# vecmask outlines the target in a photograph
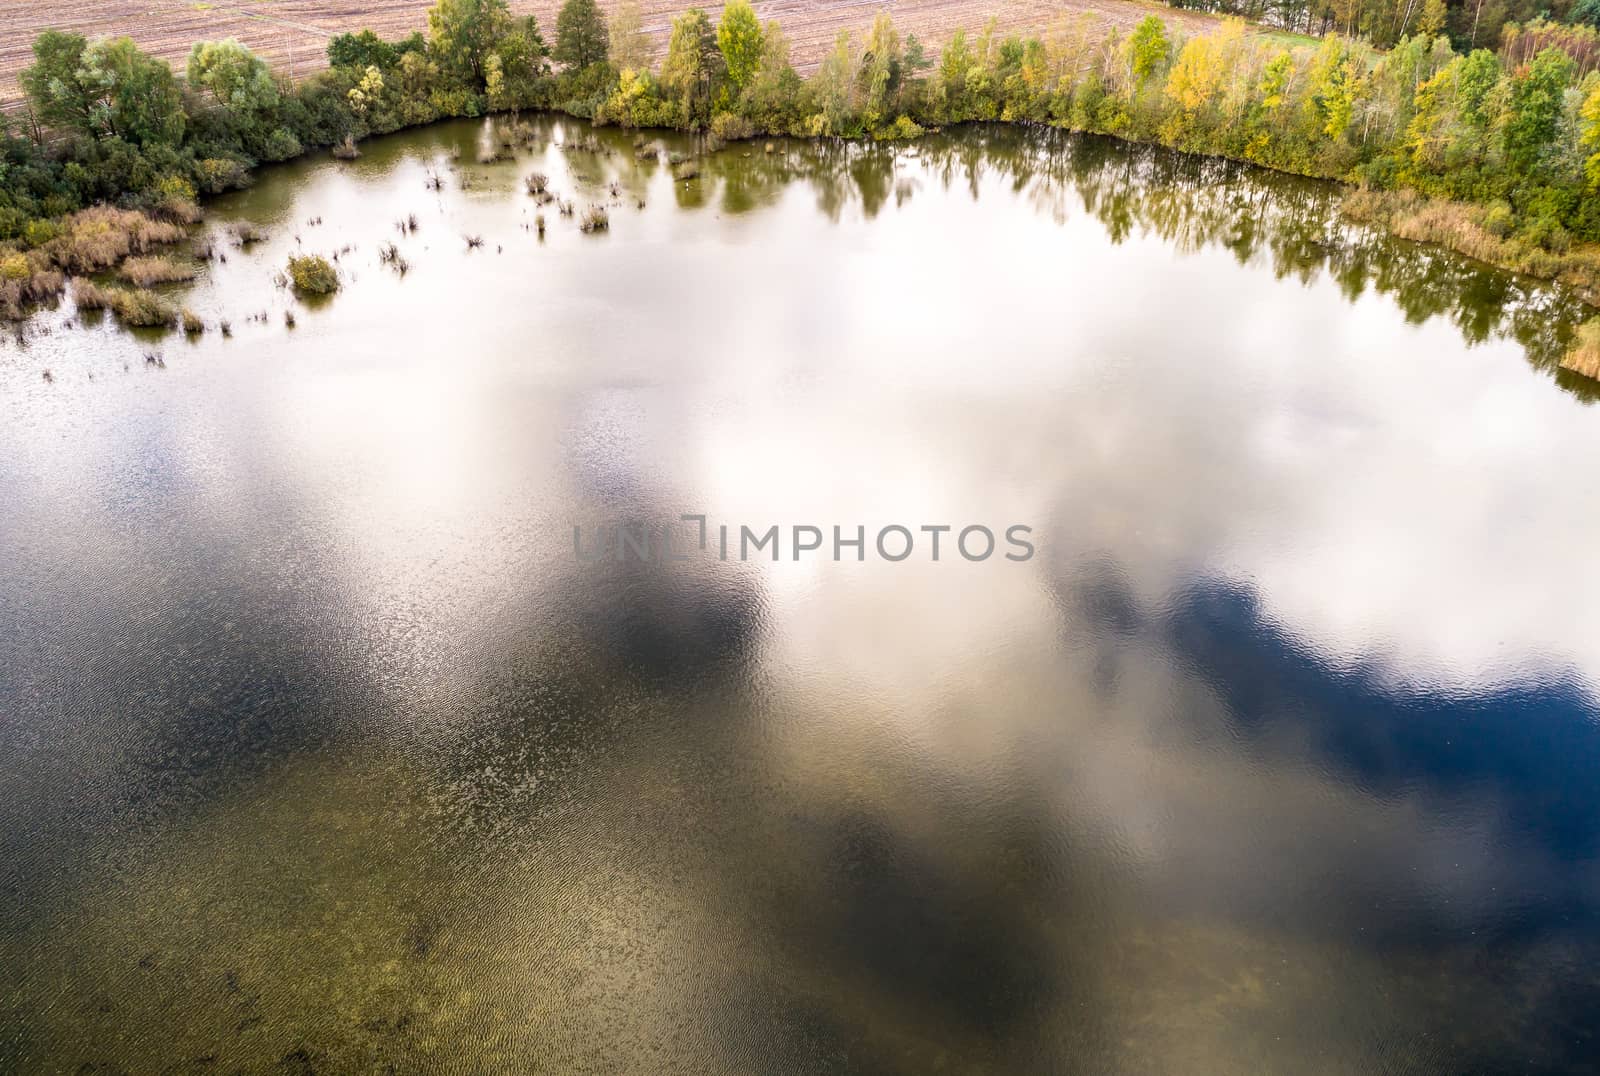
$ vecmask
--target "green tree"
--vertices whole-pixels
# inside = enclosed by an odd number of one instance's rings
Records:
[[[461,80],[475,91],[482,91],[486,85],[487,60],[498,41],[512,31],[512,20],[505,0],[438,0],[428,13],[429,45],[444,72]]]
[[[47,29],[37,37],[32,48],[36,62],[21,73],[20,83],[37,120],[45,126],[63,130],[95,133],[97,89],[85,83],[81,71],[87,42],[82,35]]]
[[[661,72],[661,83],[676,96],[683,106],[685,125],[696,128],[703,126],[709,119],[711,103],[724,73],[723,62],[715,30],[705,12],[698,8],[690,8],[674,20],[667,53]]]
[[[1564,51],[1552,46],[1541,51],[1523,74],[1512,81],[1509,111],[1504,137],[1507,164],[1515,175],[1526,176],[1534,172],[1550,149],[1557,133],[1563,111],[1564,95],[1576,69],[1572,60]]]
[[[1584,101],[1580,110],[1580,117],[1584,123],[1581,138],[1582,145],[1589,153],[1585,161],[1584,167],[1588,188],[1591,193],[1600,192],[1600,84],[1596,84]]]
[[[221,106],[242,117],[254,117],[277,108],[280,98],[277,85],[266,62],[237,40],[231,38],[216,42],[197,42],[192,48],[187,67],[187,82],[191,87],[209,92]]]
[[[609,35],[605,20],[594,0],[565,0],[559,11],[556,22],[556,40],[553,58],[574,71],[607,61],[609,49]]]
[[[398,49],[393,45],[384,41],[369,28],[355,33],[344,33],[333,36],[327,47],[327,55],[330,66],[354,68],[364,70],[369,67],[377,67],[381,70],[391,69],[399,60]]]
[[[85,48],[79,76],[84,85],[93,88],[95,125],[129,142],[142,146],[159,144],[176,145],[181,141],[186,120],[180,91],[169,65],[142,52],[129,37],[95,40]]]
[[[1130,75],[1136,87],[1140,87],[1168,61],[1171,53],[1171,43],[1164,23],[1159,17],[1152,15],[1142,19],[1128,39],[1128,59]]]
[[[815,135],[841,135],[849,133],[853,112],[852,90],[855,80],[856,60],[850,32],[842,29],[836,37],[835,47],[822,62],[814,78],[814,91],[818,112],[813,116],[811,133]]]
[[[890,15],[884,13],[877,16],[869,34],[861,66],[861,78],[864,100],[864,121],[871,130],[893,120],[898,107],[904,71],[901,40]]]
[[[717,29],[717,40],[729,78],[737,91],[743,91],[750,83],[762,58],[763,50],[763,31],[748,0],[729,0]]]

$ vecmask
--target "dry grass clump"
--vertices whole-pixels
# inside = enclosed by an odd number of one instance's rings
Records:
[[[531,195],[538,196],[546,194],[548,187],[548,177],[542,173],[534,172],[526,176],[524,181],[527,192]]]
[[[25,317],[30,307],[59,295],[64,288],[65,280],[63,274],[54,268],[46,255],[39,251],[25,253],[0,249],[0,316],[8,320],[19,320]]]
[[[194,279],[195,273],[194,267],[161,257],[137,257],[126,260],[120,270],[120,276],[139,287],[147,287],[158,284],[187,281]]]
[[[1577,338],[1573,347],[1561,360],[1561,367],[1587,377],[1600,380],[1600,316],[1587,321],[1578,329]]]
[[[62,233],[42,248],[57,268],[75,274],[101,271],[114,265],[130,255],[144,254],[159,246],[175,243],[185,236],[185,227],[172,221],[156,220],[138,211],[96,206],[68,216],[63,222]]]
[[[110,309],[112,303],[111,289],[104,289],[87,279],[74,277],[70,283],[75,306],[81,311]]]
[[[169,327],[177,320],[178,312],[172,305],[154,292],[144,289],[109,289],[111,308],[119,320],[125,325],[131,327]]]
[[[185,308],[181,313],[181,325],[184,332],[188,335],[193,336],[202,334],[205,330],[205,324],[202,318],[190,309]]]
[[[580,228],[583,233],[590,233],[608,230],[609,224],[609,218],[606,210],[599,206],[591,206],[585,212],[580,221]]]
[[[170,221],[186,225],[191,225],[199,222],[202,217],[202,212],[198,204],[192,199],[180,197],[172,197],[164,201],[159,208],[160,215]]]
[[[243,249],[255,243],[264,241],[268,238],[267,233],[262,229],[248,222],[240,222],[233,226],[232,232],[235,245]]]

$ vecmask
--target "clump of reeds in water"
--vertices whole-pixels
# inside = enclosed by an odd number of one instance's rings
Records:
[[[352,136],[347,134],[343,140],[332,148],[331,153],[336,159],[345,160],[353,160],[359,158],[361,154]]]
[[[598,206],[590,206],[580,219],[580,230],[585,233],[590,233],[608,230],[609,224],[609,218],[605,208]]]
[[[266,232],[254,225],[247,222],[241,222],[234,225],[232,229],[233,240],[235,245],[241,248],[245,248],[256,243],[265,241],[268,237]]]
[[[541,213],[536,215],[535,220],[535,225],[538,237],[542,240],[545,236],[546,230],[546,217]]]
[[[415,233],[419,228],[418,219],[414,213],[396,222],[397,230],[404,234],[408,234]]]
[[[531,172],[524,179],[525,188],[529,194],[537,197],[545,195],[548,191],[548,177],[541,172]]]
[[[205,330],[205,324],[202,318],[191,310],[184,308],[181,313],[180,318],[183,331],[190,336],[196,336],[202,334]]]
[[[38,251],[25,253],[0,251],[0,315],[10,320],[22,320],[30,307],[53,298],[61,293],[65,285],[65,277],[60,271],[52,267],[46,255]]]
[[[692,160],[688,160],[677,165],[674,169],[674,175],[677,180],[685,182],[695,179],[699,176],[700,172],[698,163]]]
[[[430,168],[427,173],[425,180],[425,187],[430,190],[434,191],[438,191],[442,190],[443,182],[442,178],[436,170]]]
[[[119,272],[122,278],[139,287],[147,287],[158,284],[189,281],[195,277],[195,271],[192,265],[187,265],[164,257],[135,257],[124,262]]]
[[[1587,377],[1600,380],[1600,316],[1589,320],[1579,327],[1574,345],[1561,360],[1561,367]]]
[[[481,248],[484,244],[484,240],[482,236],[470,235],[464,235],[464,240],[468,250],[473,250]]]
[[[397,245],[391,241],[380,245],[379,252],[380,263],[388,266],[396,271],[399,275],[403,276],[408,272],[410,267],[408,262],[401,253]]]
[[[128,326],[149,328],[169,327],[177,320],[178,312],[170,303],[152,291],[141,289],[109,289],[110,306],[119,321]]]
[[[99,311],[109,309],[112,304],[111,290],[102,288],[89,280],[81,278],[73,278],[71,282],[71,291],[76,308],[81,311]]]
[[[157,247],[178,242],[186,235],[183,225],[172,221],[158,220],[137,211],[97,206],[69,215],[61,223],[59,233],[38,250],[57,270],[77,274],[97,272],[111,267],[130,255],[147,253]]]

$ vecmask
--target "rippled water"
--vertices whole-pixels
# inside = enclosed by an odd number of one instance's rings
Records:
[[[233,336],[150,337],[48,311],[0,352],[0,1065],[19,1071],[1167,1072],[1550,1071],[1594,1065],[1600,993],[1600,578],[1589,554],[1600,527],[1600,415],[1554,363],[1581,312],[1557,292],[1338,224],[1328,190],[1220,164],[1041,133],[972,129],[908,149],[789,145],[724,149],[685,185],[609,130],[603,155],[559,147],[587,130],[546,120],[515,162],[471,166],[478,125],[447,125],[371,143],[360,162],[286,166],[211,207],[209,229],[252,220],[270,233],[175,295]],[[1032,525],[1038,554],[1027,562],[802,558],[617,563],[576,558],[572,527],[686,514],[736,526]],[[296,307],[271,281],[290,251],[344,249],[340,295]],[[520,177],[536,167],[579,204],[612,202],[610,232],[586,237],[551,205],[542,243]],[[394,239],[413,267],[403,278],[378,264],[378,244]]]

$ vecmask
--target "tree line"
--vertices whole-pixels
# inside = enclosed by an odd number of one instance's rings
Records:
[[[1087,13],[1027,37],[958,31],[935,52],[884,14],[860,33],[842,32],[813,75],[798,75],[782,25],[759,20],[747,0],[731,0],[718,22],[694,7],[675,18],[664,60],[654,68],[636,3],[624,3],[608,21],[592,0],[566,0],[549,41],[534,17],[513,17],[505,0],[439,0],[428,12],[428,30],[394,42],[365,31],[338,35],[328,45],[329,68],[292,84],[236,40],[196,43],[181,78],[126,37],[94,40],[54,29],[40,35],[22,82],[28,113],[5,130],[0,158],[0,241],[24,248],[50,241],[64,213],[101,201],[159,212],[244,183],[256,164],[435,120],[509,110],[555,109],[606,124],[705,131],[722,140],[767,134],[874,139],[915,137],[928,128],[972,121],[1033,123],[1099,133],[1389,190],[1403,187],[1476,205],[1483,228],[1527,250],[1563,252],[1575,241],[1600,241],[1600,32],[1578,24],[1508,24],[1497,48],[1462,51],[1436,0],[1425,0],[1385,52],[1337,32],[1302,42],[1259,33],[1235,17],[1207,34],[1181,38],[1153,15],[1126,33]]]

